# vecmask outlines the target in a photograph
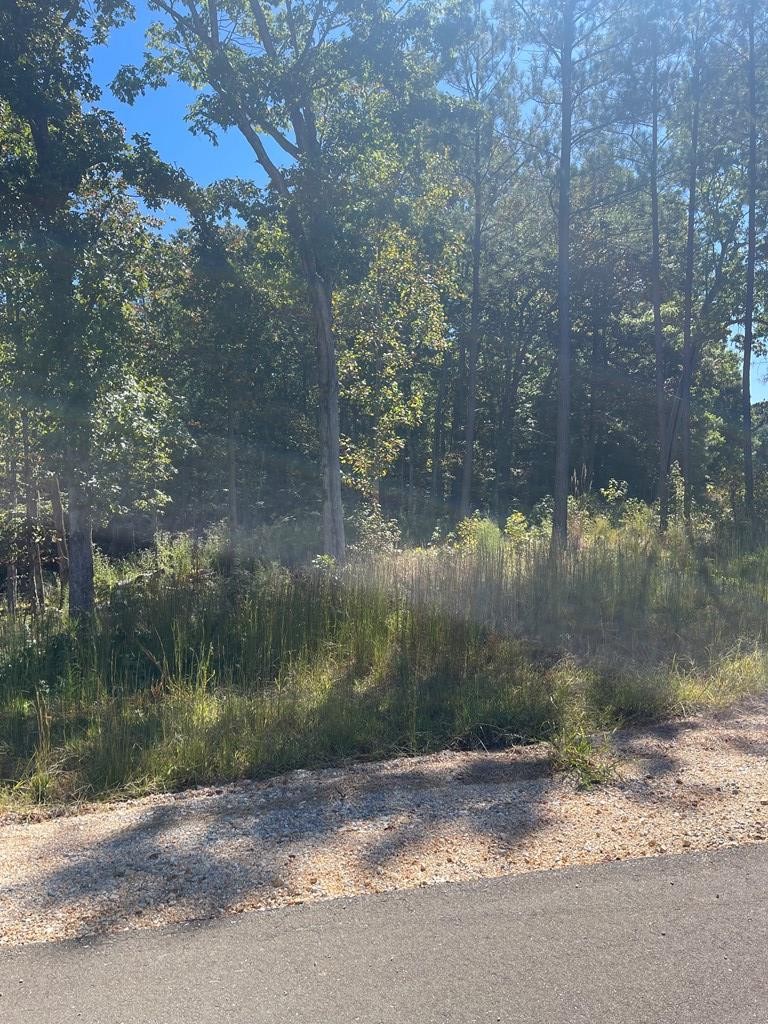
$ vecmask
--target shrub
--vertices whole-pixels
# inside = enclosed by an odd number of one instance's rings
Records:
[[[456,530],[458,545],[466,549],[481,551],[486,553],[499,550],[503,537],[498,525],[488,518],[482,517],[478,512],[458,523]]]

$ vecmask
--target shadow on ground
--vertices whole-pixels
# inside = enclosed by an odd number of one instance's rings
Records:
[[[120,806],[116,809],[17,829],[21,859],[28,839],[36,861],[21,865],[16,881],[0,884],[0,935],[10,933],[10,940],[83,935],[140,926],[152,916],[166,922],[209,918],[248,907],[274,905],[337,894],[326,878],[329,866],[341,889],[348,892],[397,887],[393,875],[406,863],[417,866],[425,846],[439,836],[459,835],[482,861],[483,850],[502,860],[551,823],[545,803],[563,780],[554,775],[542,746],[513,748],[501,754],[479,751],[458,755],[443,754],[317,772],[299,771],[267,782],[245,783]],[[616,742],[622,758],[635,763],[632,779],[618,780],[624,798],[642,805],[663,801],[673,806],[726,799],[719,787],[692,776],[676,753],[678,741],[707,724],[693,719],[617,734]],[[721,716],[719,743],[730,744],[742,754],[765,760],[767,741],[743,735],[728,716]],[[443,852],[448,877],[447,847]]]

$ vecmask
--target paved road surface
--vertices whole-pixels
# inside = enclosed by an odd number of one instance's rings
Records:
[[[173,930],[136,932],[113,939],[0,951],[0,1020],[5,1024],[348,1024],[497,1024],[765,1024],[768,1019],[768,844],[712,853],[630,862],[288,908]]]

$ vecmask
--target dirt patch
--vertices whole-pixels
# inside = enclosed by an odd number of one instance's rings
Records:
[[[84,809],[32,822],[7,817],[0,825],[0,943],[12,945],[147,927],[312,900],[589,863],[768,841],[768,699],[716,716],[693,718],[615,737],[622,772],[615,784],[580,792],[573,781],[550,772],[547,748],[532,745],[499,752],[446,753],[332,770],[301,771],[266,782],[237,784]]]

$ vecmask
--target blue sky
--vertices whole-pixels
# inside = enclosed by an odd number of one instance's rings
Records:
[[[157,12],[149,12],[143,0],[135,0],[136,20],[112,32],[107,44],[93,49],[93,78],[102,90],[101,106],[114,111],[126,127],[128,136],[138,133],[147,133],[162,158],[181,167],[201,184],[208,184],[217,179],[237,176],[261,181],[263,176],[252,152],[237,130],[221,133],[217,147],[206,137],[193,135],[183,118],[195,92],[178,81],[170,82],[166,88],[140,96],[132,106],[120,102],[113,94],[109,86],[120,67],[126,64],[141,65],[144,48],[144,37],[147,26],[158,19]],[[185,221],[183,213],[169,208],[165,214]]]
[[[147,133],[162,158],[183,168],[202,185],[226,177],[241,177],[261,181],[264,177],[248,145],[235,129],[222,134],[216,147],[206,137],[193,135],[183,118],[195,93],[179,82],[172,82],[165,88],[138,98],[132,107],[122,103],[110,92],[109,84],[120,67],[126,64],[140,64],[144,48],[144,35],[147,27],[158,16],[147,10],[144,0],[135,0],[136,20],[113,32],[107,45],[94,49],[93,73],[95,81],[103,88],[102,105],[113,110],[125,125],[129,136],[135,133]],[[768,359],[756,359],[753,364],[752,381],[752,401],[768,400]],[[170,228],[185,220],[183,213],[169,207],[166,211]]]

